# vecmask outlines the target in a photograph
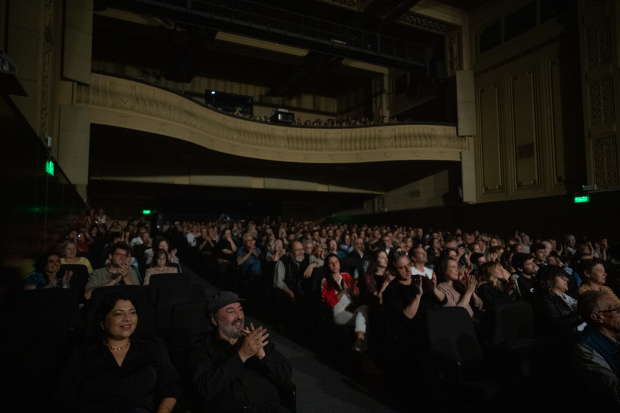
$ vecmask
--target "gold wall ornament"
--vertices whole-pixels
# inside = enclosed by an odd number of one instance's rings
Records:
[[[411,150],[415,150],[415,159],[460,161],[460,152],[468,149],[466,139],[457,136],[456,127],[441,125],[426,125],[392,124],[388,126],[349,128],[310,128],[282,126],[236,118],[208,108],[169,91],[147,84],[100,74],[92,74],[90,86],[78,85],[74,97],[74,105],[90,107],[92,123],[116,126],[164,135],[194,143],[210,149],[235,155],[263,159],[294,162],[315,163],[333,162],[348,163],[414,159]]]

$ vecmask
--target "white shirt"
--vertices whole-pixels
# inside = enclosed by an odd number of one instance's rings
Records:
[[[350,290],[347,291],[347,292],[342,295],[339,302],[333,307],[333,311],[334,315],[341,313],[343,311],[345,311],[348,306],[353,302],[352,298],[350,294]],[[341,279],[339,283],[341,290],[342,290],[347,287],[342,276]]]
[[[424,272],[419,272],[421,271],[417,270],[413,265],[411,270],[412,274],[413,275],[420,275],[428,277],[430,279],[432,279],[433,270],[427,267],[424,268]]]
[[[196,246],[195,236],[190,232],[186,235],[186,237],[190,247],[192,247]]]
[[[130,241],[130,246],[132,247],[136,245],[142,245],[143,243],[142,239],[138,236],[134,238]]]

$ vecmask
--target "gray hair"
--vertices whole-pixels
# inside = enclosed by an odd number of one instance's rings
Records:
[[[579,296],[577,312],[581,317],[587,324],[592,324],[593,322],[591,315],[594,313],[597,313],[601,311],[601,307],[600,303],[603,298],[609,294],[603,291],[597,290],[592,290],[584,293]]]
[[[69,244],[71,244],[75,245],[77,251],[77,244],[75,241],[71,240],[67,240],[61,245],[60,250],[60,251],[63,257],[67,256],[66,255],[66,249]]]
[[[313,247],[314,247],[314,242],[310,240],[305,240],[303,244],[304,248],[308,246],[309,245]]]

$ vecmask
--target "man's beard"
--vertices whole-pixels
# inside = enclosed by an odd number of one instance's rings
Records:
[[[233,321],[230,325],[224,326],[219,325],[219,327],[224,335],[232,339],[237,339],[241,337],[241,332],[244,327],[244,320],[238,318]]]
[[[304,254],[300,254],[302,255],[294,255],[293,257],[295,261],[299,263],[303,261],[304,257]]]

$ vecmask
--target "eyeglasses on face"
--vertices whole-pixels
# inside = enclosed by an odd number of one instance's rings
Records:
[[[122,258],[127,258],[129,255],[128,254],[116,253],[112,255],[118,256]]]

